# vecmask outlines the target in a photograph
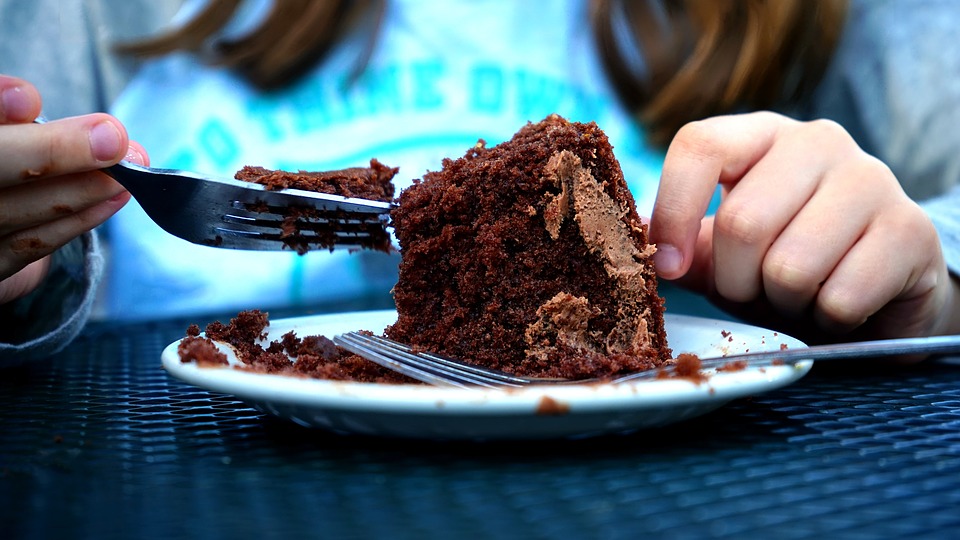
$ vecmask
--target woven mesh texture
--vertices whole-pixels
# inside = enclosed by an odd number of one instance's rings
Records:
[[[304,428],[261,414],[230,397],[211,394],[170,378],[158,364],[161,348],[182,336],[189,320],[124,326],[91,325],[74,345],[51,361],[0,372],[0,521],[4,538],[281,538],[296,534],[327,538],[781,538],[945,538],[960,531],[960,366],[940,363],[863,374],[818,366],[798,384],[763,395],[739,400],[699,419],[630,435],[583,440],[524,443],[442,443],[345,436]]]

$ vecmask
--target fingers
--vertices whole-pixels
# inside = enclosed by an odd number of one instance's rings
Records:
[[[0,237],[74,214],[95,205],[122,195],[126,192],[123,187],[101,171],[86,172],[41,178],[26,182],[19,182],[0,190]],[[124,157],[129,161],[144,165],[148,163],[146,153],[138,143],[130,142]]]
[[[73,239],[91,230],[104,222],[121,208],[130,198],[129,193],[123,192],[117,196],[80,211],[34,227],[20,230],[0,238],[0,280],[4,280],[15,274],[28,265],[52,253]]]
[[[684,127],[669,148],[651,223],[651,240],[658,246],[657,273],[716,299],[723,305],[751,307],[748,312],[772,314],[835,333],[868,326],[880,336],[913,335],[934,331],[951,296],[943,291],[953,288],[944,266],[938,236],[923,211],[905,195],[889,168],[862,151],[842,128],[828,121],[799,122],[768,113],[713,118]],[[718,185],[723,197],[714,217],[703,217]]]
[[[20,79],[0,74],[0,124],[22,123],[31,122],[41,113],[41,100],[38,92],[32,85]]]
[[[0,237],[6,236],[16,231],[30,228],[68,216],[125,193],[125,189],[111,178],[102,172],[94,171],[39,180],[8,188],[0,192]]]
[[[108,115],[102,113],[54,121],[43,125],[31,124],[0,125],[0,188],[18,184],[35,179],[100,169],[118,162],[126,155],[129,145],[127,134],[121,123]]]
[[[878,161],[865,156],[862,160],[846,162],[827,172],[801,207],[787,217],[790,221],[765,250],[750,257],[759,257],[760,283],[753,296],[735,300],[744,301],[763,294],[784,314],[797,317],[803,314],[832,277],[843,260],[856,260],[855,247],[862,242],[873,224],[894,200],[893,194],[902,193],[889,170]],[[724,279],[733,280],[734,276],[728,275]]]
[[[829,162],[806,157],[821,155],[822,137],[808,129],[801,132],[784,129],[773,143],[769,145],[764,156],[738,179],[734,177],[727,182],[727,195],[716,213],[713,241],[717,292],[732,301],[745,302],[757,297],[763,289],[763,265],[775,241],[786,241],[777,252],[795,253],[792,238],[808,239],[809,225],[818,226],[820,215],[809,208],[821,185]],[[803,221],[803,227],[796,227],[798,213],[803,209],[808,214],[813,212],[813,219]],[[795,235],[782,236],[788,225],[798,231]],[[820,196],[818,200],[829,205],[832,199]]]
[[[936,233],[923,211],[909,200],[886,208],[883,218],[871,220],[868,228],[837,264],[817,294],[814,310],[814,317],[819,326],[837,333],[849,331],[857,327],[882,310],[889,311],[886,318],[892,326],[878,329],[882,335],[916,335],[929,333],[929,329],[937,320],[918,321],[928,314],[934,315],[943,299],[935,297],[938,286],[948,286],[949,278],[937,271],[943,267],[939,243]]]
[[[0,190],[0,280],[7,278],[28,264],[54,251],[74,238],[101,224],[130,200],[129,192],[100,170],[36,180]],[[126,155],[127,160],[147,166],[149,160],[141,145],[132,142]]]
[[[777,132],[785,122],[794,122],[782,117],[765,113],[754,113],[747,122],[743,117],[719,117],[689,124],[682,128],[670,145],[666,156],[659,190],[651,219],[651,241],[659,247],[654,260],[659,274],[666,279],[675,279],[685,274],[691,266],[701,222],[718,184],[733,182],[763,157],[774,141]]]
[[[121,186],[99,170],[124,159],[142,164],[148,164],[147,154],[140,145],[130,142],[122,124],[107,114],[95,114],[38,124],[33,123],[41,111],[41,99],[35,88],[21,79],[0,75],[0,299],[18,295],[35,286],[41,276],[46,256],[73,239],[101,224],[125,204],[130,196]]]

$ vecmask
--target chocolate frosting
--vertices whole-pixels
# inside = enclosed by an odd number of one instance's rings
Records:
[[[569,218],[574,220],[588,249],[602,259],[607,272],[619,285],[618,294],[626,307],[619,315],[621,319],[615,328],[606,336],[598,336],[606,351],[594,351],[609,354],[634,352],[650,345],[645,317],[649,316],[648,309],[640,309],[647,295],[646,274],[651,271],[645,262],[657,249],[652,245],[637,247],[629,225],[623,218],[630,212],[626,203],[614,200],[588,169],[583,166],[579,157],[566,149],[551,156],[543,173],[560,191],[547,199],[543,214],[546,230],[552,239],[558,240],[561,228]],[[540,307],[537,320],[527,328],[528,355],[540,356],[537,347],[542,347],[548,336],[556,336],[557,343],[580,349],[596,350],[595,340],[590,338],[589,321],[594,315],[587,299],[560,292]]]

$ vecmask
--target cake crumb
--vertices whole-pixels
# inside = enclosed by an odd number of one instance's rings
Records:
[[[731,372],[742,371],[747,369],[748,365],[747,361],[743,360],[737,360],[728,362],[721,366],[717,368],[717,372]]]
[[[387,369],[337,346],[326,336],[298,336],[292,331],[266,343],[262,343],[268,336],[266,329],[269,325],[268,313],[257,310],[240,311],[227,325],[217,321],[206,325],[206,337],[199,337],[198,325],[190,325],[177,350],[182,363],[195,362],[201,367],[220,367],[228,365],[227,357],[215,346],[214,340],[226,343],[235,350],[239,362],[234,369],[260,373],[342,381],[386,383],[415,383],[419,382]]]
[[[229,364],[226,355],[220,351],[212,341],[208,339],[189,335],[182,340],[178,346],[178,354],[182,363],[196,362],[198,366],[204,367],[219,366],[225,366]]]
[[[536,411],[536,415],[551,416],[560,416],[569,414],[570,410],[569,404],[557,400],[548,396],[542,396],[538,404]]]
[[[680,353],[674,360],[673,367],[673,371],[661,370],[658,374],[658,379],[669,379],[673,378],[686,379],[698,384],[707,381],[708,377],[700,371],[702,364],[700,358],[696,354],[688,353]]]

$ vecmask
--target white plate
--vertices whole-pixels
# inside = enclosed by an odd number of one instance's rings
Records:
[[[505,390],[441,388],[424,385],[399,385],[339,382],[250,372],[223,367],[199,367],[192,363],[182,364],[176,350],[179,341],[170,344],[162,353],[162,365],[174,377],[210,391],[232,395],[262,411],[305,425],[343,432],[387,436],[440,439],[532,439],[587,436],[635,431],[688,419],[711,411],[733,399],[769,391],[795,382],[809,371],[813,361],[804,361],[792,366],[775,366],[712,374],[707,382],[699,384],[683,379],[651,380],[615,385],[542,386]],[[765,329],[730,322],[678,315],[666,315],[668,341],[675,355],[686,351],[703,357],[749,351],[806,347],[800,340]],[[318,334],[329,337],[347,331],[363,329],[379,333],[396,319],[396,311],[388,310],[304,317],[270,321],[268,341],[294,329],[299,337]],[[232,363],[238,362],[229,347],[222,348]]]

